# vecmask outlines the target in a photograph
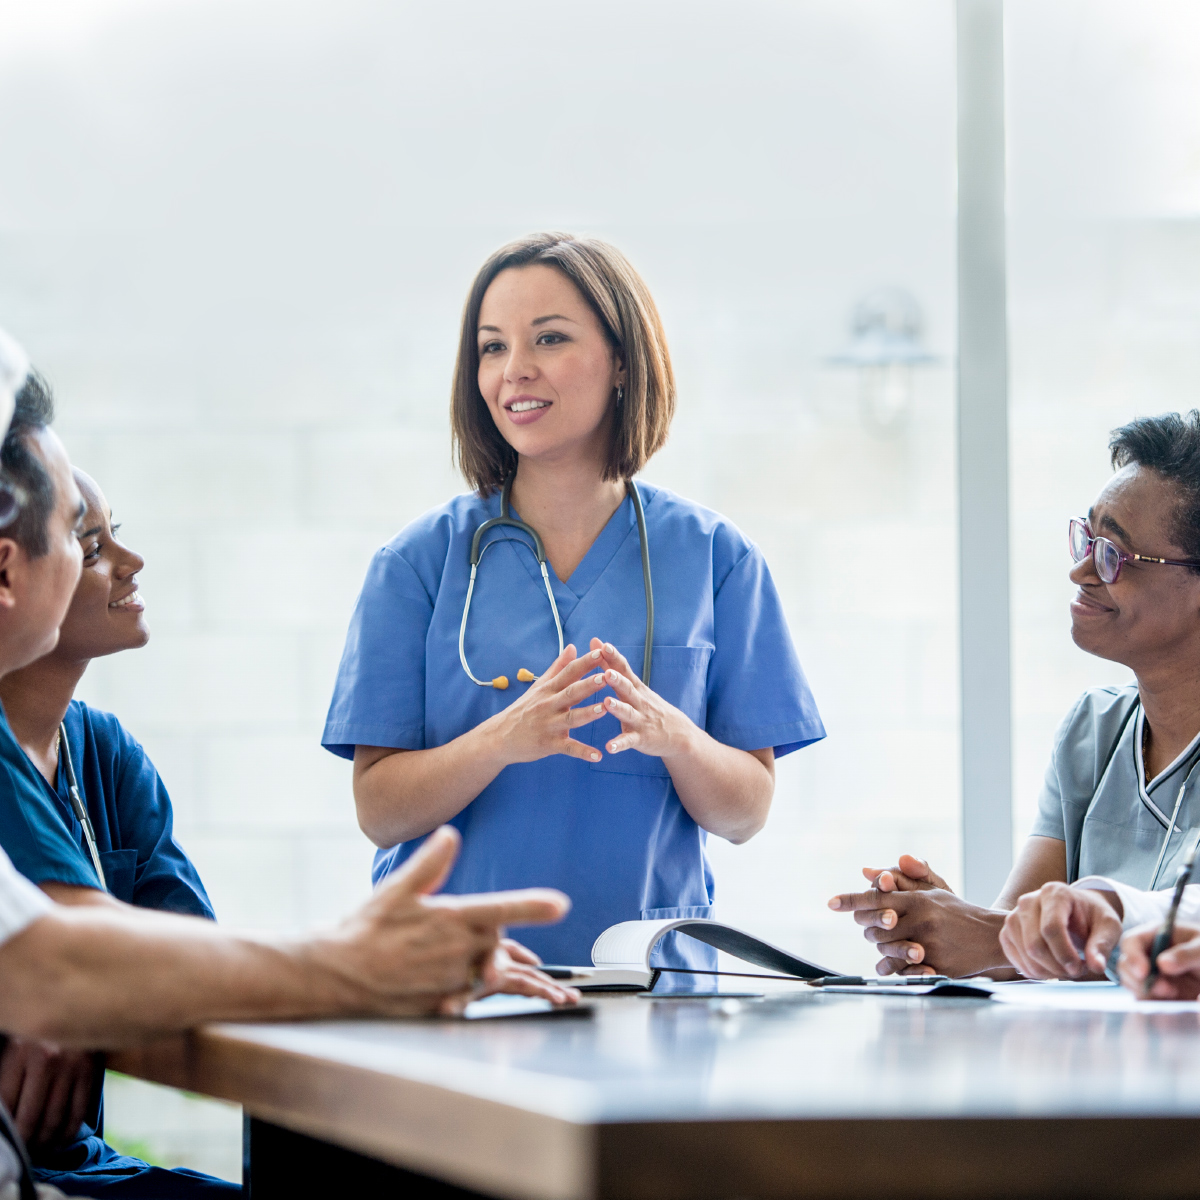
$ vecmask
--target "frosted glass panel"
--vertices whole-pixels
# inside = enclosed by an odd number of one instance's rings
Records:
[[[1085,512],[1110,473],[1106,444],[1110,430],[1136,416],[1194,408],[1200,401],[1200,85],[1200,13],[1190,3],[1159,0],[1133,6],[1114,0],[1054,4],[1009,0],[1007,33],[1010,183],[1010,287],[1012,358],[1012,462],[1015,764],[1015,833],[1019,844],[1029,831],[1055,728],[1083,688],[1131,680],[1126,669],[1083,654],[1070,640],[1067,521]]]

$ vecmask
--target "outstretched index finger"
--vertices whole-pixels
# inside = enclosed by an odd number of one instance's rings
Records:
[[[515,891],[442,898],[443,902],[452,900],[454,907],[460,911],[473,927],[498,927],[510,925],[544,924],[559,921],[570,911],[571,901],[564,893],[548,888],[532,888]]]
[[[895,909],[899,898],[895,893],[888,894],[873,890],[867,892],[842,894],[832,897],[828,903],[829,908],[836,911],[853,912],[882,909]]]
[[[454,864],[461,842],[461,836],[453,826],[443,825],[431,833],[424,843],[392,877],[387,886],[391,888],[404,890],[413,895],[427,895],[437,892],[445,882]]]

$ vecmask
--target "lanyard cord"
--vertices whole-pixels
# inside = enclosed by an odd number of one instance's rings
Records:
[[[108,890],[99,854],[92,822],[80,794],[71,756],[65,724],[60,724],[59,741],[71,804],[77,819],[81,825],[91,860],[103,890]]]

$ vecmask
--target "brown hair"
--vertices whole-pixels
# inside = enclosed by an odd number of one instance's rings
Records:
[[[478,324],[483,297],[493,280],[504,270],[542,263],[556,268],[576,286],[596,315],[625,368],[624,397],[613,422],[611,442],[602,478],[617,481],[632,478],[665,443],[675,408],[676,392],[673,372],[661,320],[647,286],[620,250],[602,241],[557,233],[534,234],[503,246],[489,257],[474,279],[465,304],[451,399],[451,416],[455,461],[468,483],[484,496],[500,487],[517,465],[517,454],[501,435],[478,388]]]

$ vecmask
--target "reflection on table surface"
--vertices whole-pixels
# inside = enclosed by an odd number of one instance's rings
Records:
[[[657,1000],[632,996],[595,999],[594,1019],[535,1018],[464,1023],[447,1021],[359,1022],[220,1027],[221,1034],[404,1077],[574,1120],[838,1116],[939,1116],[1200,1115],[1200,1012],[1120,1013],[1028,1009],[982,1000],[833,995],[806,988],[786,988],[756,1000]]]

